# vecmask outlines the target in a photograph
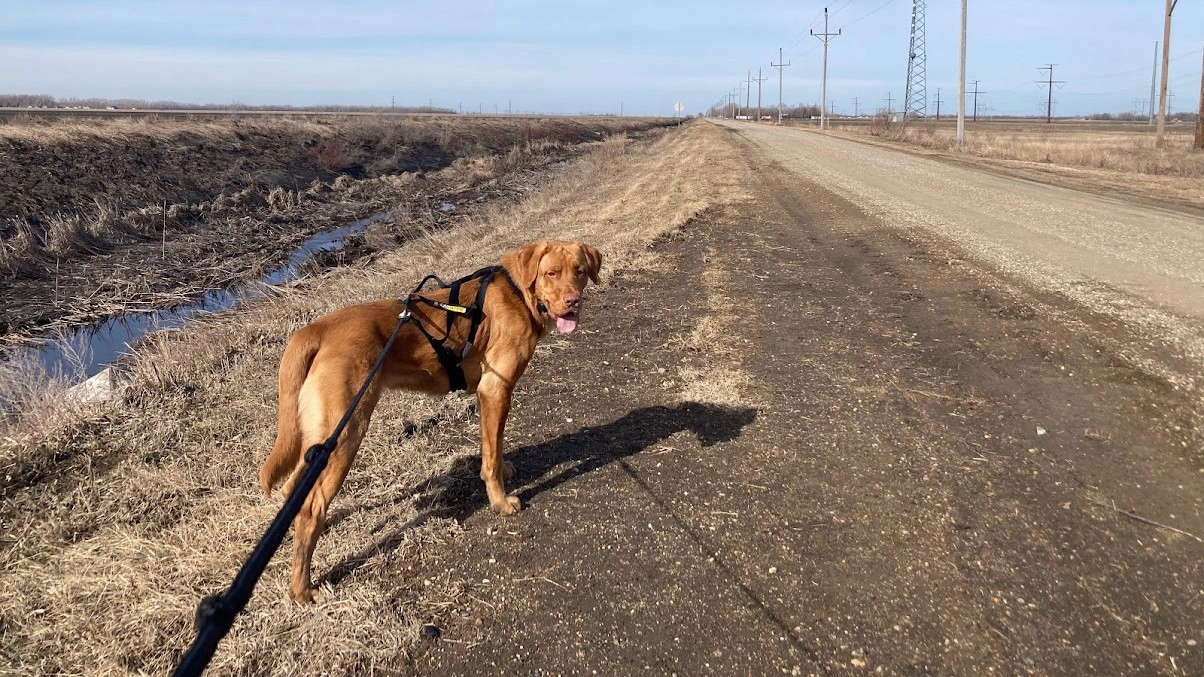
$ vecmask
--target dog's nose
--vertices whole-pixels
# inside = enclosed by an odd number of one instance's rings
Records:
[[[580,296],[574,295],[569,295],[564,298],[565,305],[572,309],[578,309],[581,304]]]

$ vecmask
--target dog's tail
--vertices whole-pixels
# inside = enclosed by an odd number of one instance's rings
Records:
[[[279,372],[279,412],[278,433],[272,450],[260,470],[259,483],[265,495],[271,496],[272,488],[296,467],[302,452],[302,442],[299,421],[299,393],[305,381],[313,359],[319,348],[319,338],[306,328],[302,328],[293,335],[284,351]]]

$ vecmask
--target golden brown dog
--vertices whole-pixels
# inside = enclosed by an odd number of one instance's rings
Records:
[[[501,442],[515,384],[525,370],[540,339],[555,325],[562,334],[575,330],[586,280],[597,282],[602,257],[594,247],[575,242],[542,241],[505,255],[501,262],[518,289],[499,276],[487,288],[483,306],[484,316],[474,346],[462,364],[468,391],[478,395],[481,427],[482,476],[491,506],[505,516],[521,509],[519,498],[506,494],[504,483],[514,471],[502,458]],[[351,306],[329,314],[298,330],[286,346],[279,371],[279,427],[275,443],[259,474],[260,485],[266,494],[288,474],[285,492],[290,491],[304,470],[303,450],[322,442],[332,432],[391,335],[403,306],[400,300],[386,300]],[[417,322],[441,339],[446,329],[446,313],[422,303],[410,303],[412,319],[403,327],[383,366],[345,430],[329,462],[296,519],[290,595],[298,604],[318,601],[310,576],[311,558],[330,503],[340,489],[366,431],[382,388],[401,388],[433,394],[447,393],[450,381]],[[467,339],[469,320],[460,317],[453,326],[446,346],[458,351]],[[481,284],[476,280],[463,283],[461,298],[474,298]],[[448,289],[422,294],[432,299],[448,301]]]

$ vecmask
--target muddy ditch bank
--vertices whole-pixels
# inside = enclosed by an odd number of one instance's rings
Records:
[[[254,280],[279,267],[311,237],[385,211],[394,217],[365,229],[352,245],[310,264],[318,268],[345,264],[414,237],[416,229],[447,227],[485,202],[518,197],[542,180],[544,174],[592,145],[534,141],[511,147],[504,152],[457,158],[441,169],[403,172],[361,179],[342,174],[331,181],[315,180],[301,188],[249,186],[197,203],[160,204],[112,215],[104,243],[92,232],[76,232],[70,255],[50,257],[51,236],[36,231],[29,220],[18,221],[1,240],[12,266],[0,273],[0,295],[6,302],[0,310],[0,346],[34,343],[51,335],[118,317],[145,314],[194,302],[209,294]],[[40,244],[41,250],[18,252],[23,240]],[[646,127],[634,135],[655,133]]]

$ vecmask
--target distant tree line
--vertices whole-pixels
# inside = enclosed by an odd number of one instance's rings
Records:
[[[1093,120],[1107,121],[1111,120],[1124,121],[1147,121],[1149,118],[1148,114],[1133,112],[1130,111],[1117,114],[1109,113],[1097,113],[1086,116],[1086,119]],[[1177,113],[1167,113],[1166,120],[1190,121],[1194,122],[1199,114],[1192,112],[1179,112]]]
[[[784,117],[792,119],[809,119],[813,117],[818,117],[820,113],[818,105],[811,105],[795,104],[793,105],[784,105],[782,111]],[[709,117],[732,117],[736,115],[745,116],[754,116],[756,112],[756,107],[747,110],[741,101],[738,113],[735,104],[726,106],[720,105],[713,106],[704,114]],[[761,116],[771,116],[775,120],[777,116],[777,103],[767,103],[763,101],[761,108]]]
[[[226,104],[200,104],[161,100],[148,101],[143,99],[121,98],[58,98],[43,94],[0,94],[0,107],[78,108],[101,109],[113,108],[118,109],[191,110],[299,111],[332,112],[389,112],[412,113],[457,113],[453,109],[429,106],[365,106],[331,105],[298,106],[286,105],[251,105],[234,102]]]

